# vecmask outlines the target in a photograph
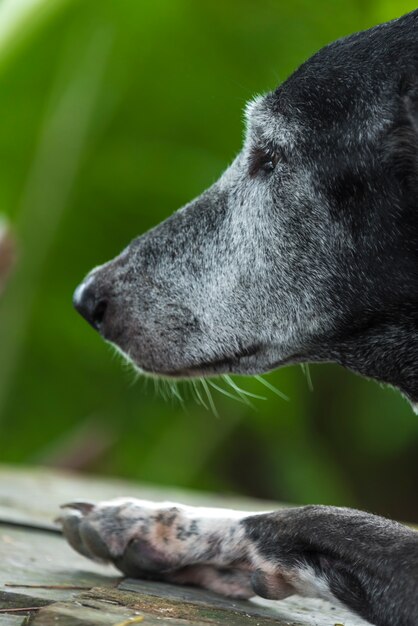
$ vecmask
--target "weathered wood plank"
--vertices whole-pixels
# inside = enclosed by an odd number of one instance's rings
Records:
[[[120,606],[113,606],[108,603],[103,602],[99,602],[94,606],[84,606],[79,603],[57,603],[52,605],[32,616],[30,622],[30,626],[120,626],[125,622],[124,626],[128,626],[128,620],[131,620],[132,626],[136,626],[132,618],[137,618],[136,624],[144,624],[144,626],[151,624],[162,624],[161,620],[155,620],[151,617],[142,615],[137,611],[130,610]],[[178,622],[169,620],[176,626],[181,623],[184,626],[184,621]]]
[[[340,624],[347,626],[354,624],[346,613],[340,612],[334,607],[324,608],[325,603],[316,603],[305,608],[303,612],[295,604],[293,615],[289,610],[290,606],[275,611],[269,606],[258,606],[251,602],[231,602],[226,600],[220,603],[218,597],[202,592],[205,599],[193,589],[183,589],[178,600],[174,600],[175,591],[162,596],[160,587],[158,591],[156,587],[152,593],[141,591],[132,594],[115,589],[110,592],[105,589],[92,589],[89,593],[76,596],[74,603],[57,603],[43,609],[33,616],[29,624],[36,626],[84,626],[104,625],[121,626],[121,622],[143,618],[139,623],[148,624],[165,624],[202,626],[206,625],[221,626],[274,626],[335,626]],[[313,617],[312,609],[316,611],[317,617]],[[184,595],[188,598],[185,602]]]
[[[258,598],[248,602],[228,599],[208,591],[165,584],[164,589],[164,600],[175,603],[181,609],[184,605],[191,604],[209,610],[229,611],[228,615],[236,614],[239,618],[237,624],[245,624],[247,619],[249,624],[271,624],[271,619],[276,625],[297,626],[324,626],[338,624],[344,624],[344,626],[366,626],[366,622],[354,616],[349,611],[333,606],[327,602],[315,599],[301,598],[294,596],[280,602],[274,602]],[[143,603],[148,602],[147,596],[158,598],[161,598],[161,585],[154,582],[125,579],[118,586],[118,592],[133,592],[132,601],[139,597],[144,597]],[[125,597],[125,603],[129,605],[130,600]],[[100,590],[95,590],[96,596]]]
[[[182,502],[202,506],[216,506],[246,510],[266,510],[278,508],[280,504],[245,498],[224,497],[170,488],[158,488],[122,480],[90,478],[73,473],[42,468],[16,468],[0,465],[0,519],[31,524],[48,528],[54,527],[53,520],[58,515],[60,504],[77,500],[88,500],[97,501],[122,496],[128,496],[159,501],[166,500]]]
[[[255,619],[260,626],[271,626],[275,624],[285,624],[291,626],[302,626],[300,622],[292,621],[282,622],[271,607],[258,606],[252,602],[231,600],[206,591],[188,587],[182,587],[164,584],[164,595],[161,594],[161,584],[147,581],[139,581],[130,580],[125,583],[122,591],[120,586],[114,590],[96,588],[89,592],[80,594],[79,598],[81,602],[96,601],[100,598],[109,600],[122,601],[124,606],[140,611],[145,615],[153,615],[160,618],[168,617],[193,623],[220,624],[227,624],[231,626],[244,626],[253,624]]]
[[[176,626],[184,625],[203,626],[253,626],[254,622],[259,626],[272,626],[278,622],[273,618],[256,618],[256,623],[252,615],[220,610],[213,606],[207,608],[193,605],[181,604],[177,605],[154,598],[154,602],[142,605],[142,599],[135,602],[139,609],[129,609],[122,606],[110,606],[104,602],[91,599],[89,604],[86,600],[80,600],[75,608],[73,604],[65,603],[55,604],[39,612],[30,622],[33,626],[64,626],[117,626],[130,620],[134,623],[135,618],[145,626],[157,624],[168,624]],[[286,626],[294,626],[287,622]]]
[[[71,599],[81,586],[87,590],[95,586],[115,586],[121,579],[120,574],[111,566],[104,566],[91,562],[74,552],[58,534],[12,527],[0,526],[0,607],[13,606],[31,606],[31,602],[38,606],[55,601]],[[52,589],[47,586],[60,586],[67,587],[62,589]],[[28,588],[24,585],[35,585]]]
[[[4,614],[0,614],[0,625],[3,626],[27,626],[28,624],[27,616],[17,616]]]
[[[216,505],[256,510],[272,508],[271,504],[252,501],[228,500],[198,495],[131,485],[123,481],[107,481],[81,478],[77,476],[45,470],[26,471],[0,467],[0,608],[12,608],[33,606],[42,607],[32,614],[28,622],[20,615],[0,613],[0,626],[93,626],[115,626],[132,617],[144,616],[143,624],[168,624],[188,626],[218,625],[241,626],[247,624],[262,626],[333,626],[338,623],[347,626],[365,626],[364,622],[343,611],[323,602],[293,597],[278,603],[260,600],[247,602],[232,601],[202,590],[145,581],[122,579],[116,569],[91,562],[71,550],[52,523],[60,503],[77,499],[96,500],[121,495],[129,495],[158,500],[170,499],[205,505]]]

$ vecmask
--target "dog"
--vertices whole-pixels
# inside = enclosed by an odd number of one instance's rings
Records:
[[[178,378],[235,373],[250,375],[291,363],[334,361],[364,376],[397,387],[416,410],[418,399],[418,10],[398,19],[339,40],[320,50],[273,92],[251,101],[246,109],[247,132],[242,150],[216,183],[161,224],[132,242],[117,258],[93,270],[74,293],[74,305],[84,318],[142,371],[153,375]],[[316,596],[343,604],[377,626],[409,626],[418,625],[418,533],[401,524],[357,510],[325,506],[307,506],[257,514],[154,503],[126,498],[96,504],[78,503],[67,504],[61,522],[69,543],[84,556],[110,561],[128,575],[198,585],[232,597],[247,598],[256,595],[278,600],[293,594]]]

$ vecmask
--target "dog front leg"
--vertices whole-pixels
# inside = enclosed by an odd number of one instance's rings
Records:
[[[310,506],[258,514],[183,506],[169,503],[159,504],[133,499],[118,499],[96,505],[70,504],[61,519],[65,535],[73,547],[86,556],[112,562],[126,575],[186,584],[195,584],[232,597],[248,598],[256,594],[271,599],[282,599],[293,594],[322,598],[343,604],[378,626],[416,626],[418,622],[418,534],[405,526],[363,512],[333,507]]]
[[[298,595],[324,598],[342,604],[377,626],[418,626],[418,533],[403,525],[374,515],[351,509],[321,506],[308,506],[249,517],[241,521],[246,531],[245,540],[250,547],[250,559],[253,568],[252,585],[258,595],[272,599],[281,597],[283,579]]]

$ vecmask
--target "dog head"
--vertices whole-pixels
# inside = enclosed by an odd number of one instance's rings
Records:
[[[277,90],[251,102],[246,109],[247,131],[242,150],[217,183],[154,229],[134,240],[117,258],[93,270],[75,292],[75,307],[106,339],[116,345],[143,371],[159,375],[182,377],[212,375],[227,372],[246,374],[261,373],[286,363],[301,361],[336,361],[363,374],[396,385],[414,400],[418,400],[417,346],[418,224],[415,200],[418,189],[418,11],[403,18],[335,42],[307,61]]]

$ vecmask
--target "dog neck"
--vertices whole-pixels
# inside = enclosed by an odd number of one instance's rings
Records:
[[[400,313],[396,316],[392,314],[378,321],[374,319],[369,320],[370,324],[356,329],[348,336],[339,339],[332,349],[332,359],[341,365],[361,375],[398,388],[409,400],[415,412],[418,413],[418,311],[411,309]]]

